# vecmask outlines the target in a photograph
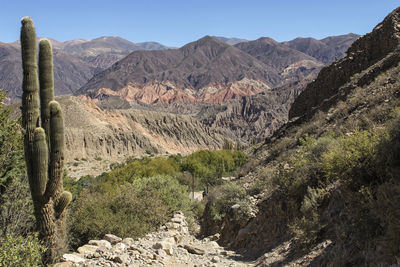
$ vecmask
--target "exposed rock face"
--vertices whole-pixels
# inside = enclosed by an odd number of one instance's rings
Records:
[[[272,91],[252,96],[246,96],[239,99],[226,102],[219,105],[212,105],[203,107],[200,111],[197,116],[203,123],[213,128],[221,131],[231,138],[238,138],[249,141],[253,139],[256,141],[261,141],[286,122],[286,117],[283,115],[287,113],[290,102],[285,100],[280,101],[279,96],[276,91]]]
[[[65,115],[66,135],[66,158],[67,162],[83,158],[90,160],[96,158],[100,158],[104,161],[112,162],[125,160],[129,156],[139,156],[149,152],[158,154],[169,153],[173,154],[180,153],[186,154],[199,149],[217,149],[222,146],[224,138],[220,133],[208,127],[192,117],[158,112],[132,109],[126,110],[102,110],[92,102],[70,96],[58,98]],[[79,165],[76,169],[69,165],[72,171],[79,170]]]
[[[347,52],[347,56],[341,60],[321,70],[316,80],[308,85],[304,91],[297,97],[288,114],[290,119],[304,115],[317,107],[326,99],[330,98],[338,92],[338,88],[347,83],[353,75],[367,69],[382,59],[392,57],[398,48],[400,40],[399,28],[400,18],[400,9],[398,8],[385,18],[384,21],[377,25],[372,32],[356,40]]]
[[[157,81],[153,81],[141,84],[139,83],[130,83],[126,86],[116,91],[111,90],[107,88],[102,88],[98,90],[94,96],[94,99],[98,99],[106,96],[119,96],[120,98],[129,102],[138,101],[147,104],[165,103],[169,104],[177,102],[184,103],[194,103],[203,102],[216,104],[224,102],[228,100],[241,98],[243,96],[250,96],[264,91],[270,88],[268,85],[260,81],[244,79],[239,81],[226,84],[218,83],[212,83],[207,86],[202,88],[198,91],[180,86],[167,81],[161,82]]]

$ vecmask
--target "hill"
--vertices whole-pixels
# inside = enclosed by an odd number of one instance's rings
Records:
[[[203,223],[204,236],[221,232],[220,244],[230,246],[250,258],[258,258],[257,263],[261,265],[274,266],[292,265],[301,266],[389,266],[398,262],[399,208],[399,146],[400,115],[398,109],[400,102],[398,89],[400,85],[400,38],[398,25],[400,21],[400,7],[390,14],[368,34],[360,38],[349,48],[347,56],[322,70],[317,79],[306,88],[295,101],[290,111],[290,121],[254,149],[248,164],[242,170],[242,177],[236,182],[239,188],[246,188],[248,196],[236,200],[237,204],[222,209],[220,205],[233,195],[228,186],[217,189],[209,195]]]

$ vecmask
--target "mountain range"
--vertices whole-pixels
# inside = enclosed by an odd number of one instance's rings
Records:
[[[140,101],[147,104],[181,102],[198,102],[219,103],[229,100],[264,92],[269,89],[302,80],[311,73],[315,75],[325,64],[333,61],[334,57],[342,57],[348,47],[358,36],[354,34],[332,37],[320,40],[310,38],[281,43],[269,38],[264,37],[253,41],[240,42],[232,46],[222,40],[232,43],[232,40],[206,36],[196,41],[174,50],[140,51],[133,52],[104,71],[93,76],[77,93],[87,95],[93,98],[106,95],[116,95],[130,102],[135,101]]]
[[[137,74],[114,74],[118,76],[128,76],[112,79],[116,84],[112,86],[104,87],[115,91],[127,86],[129,82],[138,82],[136,90],[140,91],[146,82],[158,80],[151,88],[163,86],[159,84],[160,80],[173,82],[173,86],[187,86],[187,94],[168,93],[167,97],[162,98],[158,101],[174,102],[182,98],[186,100],[187,95],[198,98],[193,92],[210,84],[211,90],[202,90],[204,95],[197,101],[210,101],[209,91],[220,91],[222,86],[217,84],[236,83],[246,77],[263,83],[262,88],[270,87],[284,81],[284,76],[289,72],[291,76],[300,68],[313,69],[319,70],[322,65],[332,61],[334,56],[339,58],[344,55],[346,48],[359,36],[352,34],[330,37],[320,40],[305,38],[309,42],[300,42],[296,39],[288,42],[279,43],[269,38],[263,38],[253,41],[237,38],[213,37],[208,36],[177,49],[154,42],[133,43],[119,37],[104,37],[88,40],[79,39],[63,42],[50,39],[53,46],[55,66],[55,86],[57,95],[69,95],[87,89],[91,91],[102,88],[90,88],[94,84],[108,84],[100,79],[108,73],[115,71],[117,67],[112,65],[122,59],[117,65],[126,63],[130,60],[149,57],[145,69],[150,66],[149,73],[145,70]],[[0,88],[8,90],[8,102],[17,101],[21,95],[20,83],[21,63],[19,53],[19,41],[11,43],[0,43]],[[218,102],[256,93],[261,89],[236,90],[234,84],[228,92],[221,91]],[[164,69],[151,69],[158,54],[165,55]],[[156,50],[160,52],[145,53],[146,50]],[[230,68],[222,71],[220,67],[226,65]],[[175,69],[171,71],[171,63],[175,63]],[[144,96],[139,96],[136,100],[143,100]],[[174,100],[169,99],[169,95],[173,95]],[[130,59],[124,59],[128,54]],[[140,66],[132,70],[137,71]],[[157,57],[156,60],[164,60]],[[136,51],[133,55],[129,54]]]
[[[101,37],[96,39],[88,40],[79,39],[70,41],[62,42],[52,39],[50,41],[53,47],[55,86],[57,95],[71,95],[89,80],[95,74],[109,67],[116,61],[121,59],[132,51],[151,49],[168,49],[168,47],[155,42],[133,43],[118,37]],[[17,101],[21,96],[22,71],[20,53],[20,43],[17,41],[12,43],[0,43],[0,88],[8,91],[8,96],[9,102]]]

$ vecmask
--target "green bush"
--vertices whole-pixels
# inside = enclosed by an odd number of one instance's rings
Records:
[[[95,190],[96,187],[90,187],[82,192],[72,207],[69,224],[70,246],[76,247],[87,242],[91,239],[95,239],[102,238],[104,234],[109,233],[124,237],[131,237],[133,238],[141,236],[148,232],[156,230],[162,223],[166,222],[168,218],[174,211],[187,209],[189,202],[186,188],[178,183],[176,179],[170,176],[155,176],[153,177],[142,177],[135,180],[131,183],[110,187],[103,187],[102,191]]]
[[[209,186],[213,186],[221,184],[222,180],[220,178],[224,175],[230,175],[246,162],[246,157],[244,153],[240,151],[224,150],[210,151],[212,150],[201,150],[191,154],[183,159],[181,169],[184,171],[188,171],[200,182],[196,183],[200,186],[196,189],[208,189]]]
[[[216,222],[221,222],[224,220],[228,213],[235,204],[238,204],[239,206],[232,218],[236,221],[242,223],[247,221],[250,217],[250,203],[247,197],[247,193],[243,186],[231,182],[215,188],[210,193],[208,197],[208,207],[209,211],[210,219]]]
[[[42,253],[45,251],[45,247],[39,242],[37,235],[30,235],[26,237],[14,237],[10,235],[6,235],[6,236],[0,239],[0,266],[30,267],[43,266],[42,261]]]

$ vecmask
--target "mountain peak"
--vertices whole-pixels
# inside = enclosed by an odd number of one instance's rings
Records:
[[[203,45],[209,43],[213,43],[222,45],[226,46],[227,44],[220,40],[211,36],[207,35],[203,37],[192,43],[198,43],[196,44]]]
[[[263,37],[256,39],[255,42],[267,44],[274,45],[280,44],[278,42],[273,39],[269,37]]]

